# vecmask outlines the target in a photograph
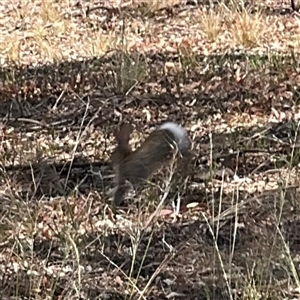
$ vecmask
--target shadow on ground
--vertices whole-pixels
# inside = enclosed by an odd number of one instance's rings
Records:
[[[122,83],[120,61],[125,58],[130,62],[136,61],[138,54],[117,53],[109,57],[35,67],[3,68],[0,72],[2,80],[0,110],[3,137],[2,152],[3,177],[20,185],[25,199],[44,196],[66,196],[76,188],[81,194],[93,189],[101,191],[111,184],[112,172],[109,161],[109,155],[114,145],[112,133],[118,123],[126,121],[134,124],[141,139],[149,133],[149,128],[155,126],[164,120],[171,119],[189,127],[200,122],[201,131],[189,132],[193,138],[195,155],[191,177],[191,182],[201,182],[207,179],[222,179],[224,167],[226,175],[231,181],[235,173],[240,176],[247,176],[292,165],[298,165],[298,148],[293,148],[298,134],[297,124],[293,121],[288,120],[263,126],[249,126],[242,123],[233,130],[220,132],[201,124],[217,115],[228,120],[236,114],[270,114],[272,107],[284,112],[298,102],[299,92],[296,87],[297,76],[293,57],[277,57],[236,54],[218,55],[209,57],[201,56],[185,58],[174,55],[155,54],[139,59],[147,74],[130,94],[126,95],[125,86],[130,87],[133,82]],[[166,73],[164,63],[171,61],[181,66]],[[67,145],[70,139],[76,140],[79,136],[80,141],[76,147]],[[215,168],[212,173],[209,167],[211,150]],[[238,64],[242,80],[237,81],[236,74]],[[36,143],[41,136],[46,147]],[[195,190],[189,196],[195,202]],[[56,139],[64,139],[62,143],[56,143]],[[38,149],[37,153],[31,154],[34,148]],[[295,150],[291,159],[291,148]],[[208,138],[211,130],[212,141]],[[27,147],[18,149],[20,144]],[[89,146],[90,154],[85,155]],[[109,179],[101,180],[101,176]],[[67,154],[69,158],[63,158]]]
[[[112,145],[111,134],[117,123],[126,120],[136,125],[139,135],[148,134],[150,127],[167,119],[177,121],[188,127],[199,123],[199,128],[207,126],[204,121],[217,115],[228,120],[236,114],[270,114],[272,107],[286,112],[298,101],[297,76],[293,59],[286,57],[276,58],[239,55],[227,55],[207,57],[200,56],[184,59],[179,56],[158,54],[142,58],[140,68],[145,71],[136,86],[135,79],[123,82],[120,60],[124,54],[120,53],[113,56],[85,61],[16,69],[12,67],[1,70],[0,109],[2,128],[1,152],[3,157],[1,178],[3,186],[24,187],[25,197],[15,200],[22,203],[29,198],[37,206],[43,203],[41,198],[63,196],[67,199],[76,188],[80,193],[94,189],[102,190],[112,180],[102,181],[90,173],[90,166],[96,174],[112,175],[107,157]],[[178,224],[162,223],[161,227],[153,228],[139,239],[134,232],[127,232],[92,229],[90,233],[81,234],[78,220],[64,220],[60,235],[46,241],[36,234],[32,234],[33,248],[29,247],[26,239],[15,244],[16,236],[8,238],[2,249],[13,249],[13,257],[25,256],[30,262],[47,261],[47,266],[35,264],[33,268],[43,277],[37,288],[44,287],[53,291],[53,298],[74,297],[75,290],[71,285],[79,276],[72,267],[77,257],[65,248],[69,231],[67,224],[72,224],[72,239],[76,244],[83,270],[81,276],[83,294],[94,299],[125,299],[126,276],[136,277],[139,286],[144,286],[153,279],[147,299],[179,298],[183,295],[192,299],[230,299],[228,292],[228,283],[236,286],[233,292],[235,299],[245,299],[245,283],[249,283],[249,274],[262,286],[270,284],[270,279],[277,282],[286,275],[287,262],[280,254],[284,248],[284,240],[290,244],[293,258],[298,250],[298,237],[294,233],[299,226],[298,216],[297,193],[294,188],[287,189],[279,188],[267,192],[223,191],[198,200],[209,205],[209,210],[215,218],[209,216],[207,223],[202,214]],[[213,155],[216,170],[230,169],[229,175],[250,176],[289,165],[291,153],[298,132],[296,124],[289,120],[263,126],[252,126],[224,132],[212,129]],[[195,156],[193,173],[190,177],[190,184],[201,181],[198,176],[200,166],[206,163],[208,173],[211,148],[208,130],[193,130]],[[14,293],[18,283],[19,295],[29,297],[35,283],[24,267],[18,274],[17,280],[2,272],[3,277],[1,290],[6,294]],[[3,196],[2,215],[6,217],[12,207],[17,212],[29,210],[27,206],[21,210]],[[57,262],[65,275],[60,278],[53,277],[47,267],[52,266]],[[78,147],[55,144],[58,139],[69,140],[79,138]],[[171,61],[181,67],[166,71],[163,65]],[[138,246],[135,260],[132,264],[132,247],[137,240]],[[279,300],[282,295],[282,285],[276,284],[275,288]],[[276,224],[281,224],[284,239],[279,239]],[[11,227],[11,221],[18,218],[12,213],[7,220]],[[138,54],[133,54],[128,60],[134,62]],[[40,210],[32,206],[33,216]],[[242,77],[237,79],[236,65]],[[232,280],[226,283],[224,273]],[[19,147],[22,143],[29,143],[25,148]],[[31,153],[37,148],[41,155]],[[209,180],[216,180],[219,176],[215,175]],[[283,219],[282,223],[277,219],[280,214]],[[96,150],[98,155],[90,154]],[[294,166],[298,163],[296,155]]]

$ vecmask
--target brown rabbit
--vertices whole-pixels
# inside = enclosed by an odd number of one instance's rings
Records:
[[[111,156],[111,160],[116,174],[116,190],[114,194],[114,204],[119,205],[122,203],[126,189],[125,184],[127,179],[133,186],[137,186],[149,177],[152,173],[156,171],[162,166],[169,161],[176,149],[180,151],[183,156],[190,152],[191,143],[186,131],[186,130],[177,124],[172,122],[166,122],[150,134],[149,136],[136,151],[132,151],[129,145],[130,135],[133,129],[131,125],[127,124],[123,124],[119,130],[115,131],[115,137],[117,142],[117,146]]]

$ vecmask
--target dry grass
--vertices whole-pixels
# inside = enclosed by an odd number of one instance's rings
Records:
[[[208,11],[204,8],[199,15],[199,20],[201,24],[202,30],[204,31],[206,39],[210,42],[215,42],[224,29],[222,28],[222,24],[224,16],[222,15],[222,11],[216,11],[212,9],[209,9]]]
[[[152,0],[147,0],[145,1],[133,1],[134,4],[139,6],[139,9],[141,13],[145,16],[147,16],[152,15],[161,10],[166,9],[172,9],[173,6],[180,4],[180,1],[176,0],[168,0],[164,1]]]
[[[286,299],[299,298],[299,171],[299,77],[298,73],[299,24],[298,15],[279,14],[277,1],[254,1],[244,7],[235,2],[191,5],[176,1],[108,2],[101,5],[95,0],[85,4],[70,0],[58,1],[22,1],[17,5],[12,1],[6,0],[0,6],[0,61],[1,65],[0,102],[0,161],[1,165],[0,256],[1,291],[3,299],[218,299]],[[113,214],[109,196],[113,175],[108,159],[114,146],[112,135],[115,125],[126,120],[136,126],[132,141],[135,148],[162,120],[174,119],[186,126],[193,141],[194,157],[186,178],[182,178],[172,167],[164,169],[154,176],[140,195],[129,196],[127,205]]]
[[[261,10],[255,12],[255,14],[251,13],[253,10],[253,8],[246,8],[242,7],[241,9],[237,9],[230,14],[232,14],[229,20],[227,21],[228,23],[229,30],[233,39],[236,43],[245,47],[251,47],[260,46],[264,40],[264,36],[266,31],[271,29],[271,24],[265,19]],[[229,8],[223,8],[228,9]]]
[[[234,5],[234,7],[221,4],[219,8],[215,9],[209,8],[208,11],[205,7],[199,14],[199,20],[201,28],[208,42],[220,44],[227,40],[239,47],[240,46],[247,48],[254,48],[258,46],[262,46],[266,41],[266,35],[272,31],[272,24],[264,15],[261,8],[254,13],[254,7],[246,7]]]
[[[125,3],[111,11],[112,7],[108,3],[107,8],[103,9],[96,4],[91,3],[89,7],[85,6],[77,6],[71,1],[62,1],[59,6],[53,1],[41,1],[40,6],[30,1],[22,1],[20,5],[15,7],[7,3],[8,8],[3,19],[2,38],[0,49],[2,59],[7,61],[31,63],[57,60],[95,55],[100,56],[112,50],[119,49],[130,51],[135,50],[145,52],[156,50],[175,50],[182,40],[189,40],[195,52],[204,43],[205,51],[212,52],[241,46],[259,50],[257,46],[287,50],[289,45],[298,48],[297,41],[293,44],[299,27],[297,19],[275,18],[264,13],[264,7],[241,7],[236,4],[228,6],[222,3],[212,8],[199,7],[185,11],[178,11],[177,3],[152,1],[133,3],[134,10],[130,11],[129,3]],[[171,19],[164,25],[154,19],[165,13],[164,7],[175,8],[170,12],[177,16]],[[149,17],[145,11],[155,15]]]

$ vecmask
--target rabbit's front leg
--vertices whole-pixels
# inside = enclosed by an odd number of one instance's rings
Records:
[[[115,193],[114,198],[114,203],[116,206],[120,206],[121,202],[122,203],[124,199],[124,195],[126,191],[126,189],[122,186],[118,186],[118,187]]]

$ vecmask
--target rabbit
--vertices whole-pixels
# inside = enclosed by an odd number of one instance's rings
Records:
[[[191,146],[191,142],[185,129],[176,123],[171,122],[164,123],[151,133],[136,151],[132,151],[129,145],[130,135],[132,133],[133,127],[128,124],[124,124],[114,133],[117,145],[111,156],[111,162],[115,172],[116,189],[114,193],[114,204],[118,206],[123,202],[124,196],[127,189],[125,185],[127,180],[135,187],[139,186],[142,182],[148,178],[156,171],[170,160],[177,149],[184,156],[189,153]]]

